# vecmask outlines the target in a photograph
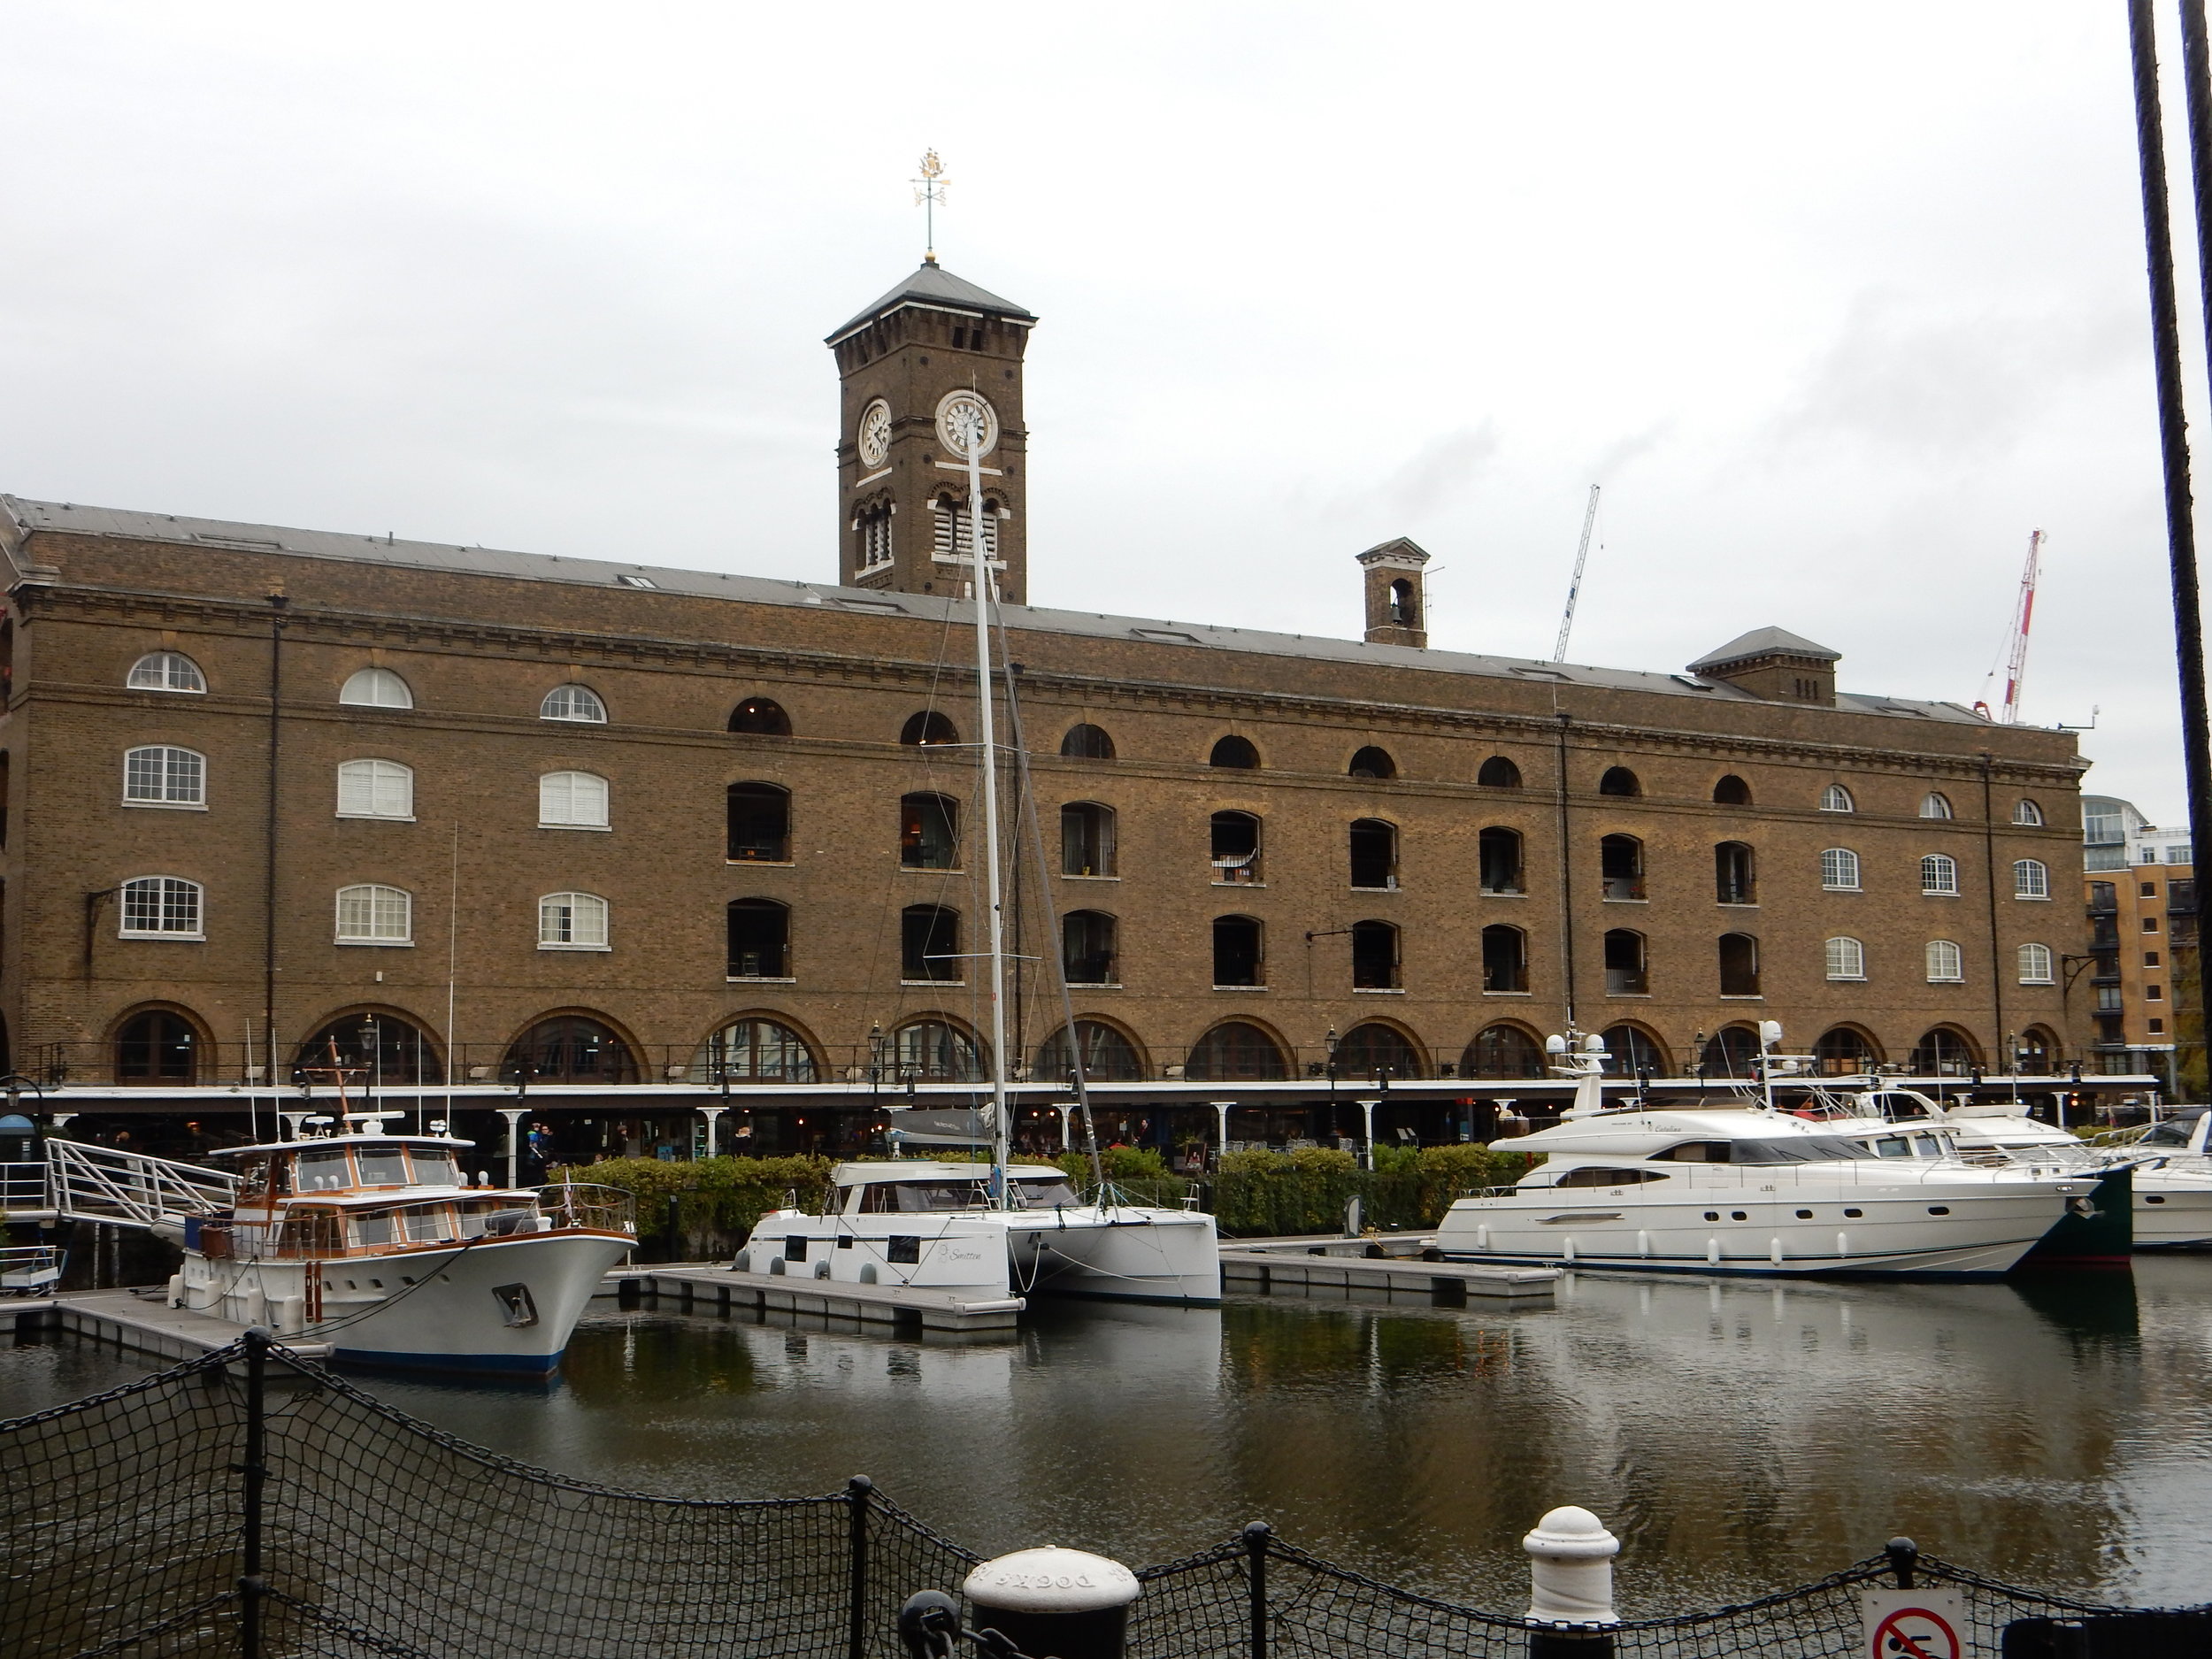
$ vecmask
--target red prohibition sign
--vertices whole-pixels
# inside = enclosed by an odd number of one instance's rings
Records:
[[[1870,1659],[1962,1659],[1962,1647],[1955,1629],[1941,1616],[1929,1609],[1909,1608],[1892,1610],[1876,1628]],[[1912,1621],[1916,1628],[1907,1629],[1907,1621]]]

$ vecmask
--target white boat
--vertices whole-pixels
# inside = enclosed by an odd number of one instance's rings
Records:
[[[2212,1112],[2200,1109],[2192,1115],[2178,1115],[2146,1127],[2119,1148],[2127,1156],[2144,1158],[2135,1165],[2135,1235],[2137,1248],[2212,1248]]]
[[[782,1209],[762,1217],[733,1265],[743,1271],[941,1290],[980,1301],[1045,1293],[1143,1302],[1216,1305],[1222,1296],[1217,1237],[1213,1217],[1194,1210],[1080,1200],[1064,1171],[1052,1165],[1005,1164],[1002,1202],[990,1165],[942,1161],[895,1160],[843,1163],[832,1172],[833,1200],[826,1215]]]
[[[833,1171],[832,1198],[821,1217],[787,1208],[762,1217],[735,1264],[741,1269],[961,1292],[985,1300],[1042,1292],[1126,1300],[1215,1305],[1222,1294],[1215,1218],[1196,1210],[1118,1202],[1099,1166],[1079,1051],[1072,1080],[1096,1189],[1090,1202],[1080,1201],[1058,1167],[1012,1164],[1007,1067],[1006,969],[993,667],[988,642],[992,572],[987,540],[979,534],[969,549],[975,626],[979,789],[982,814],[987,949],[982,956],[989,1018],[989,1164],[894,1159],[849,1162]],[[983,522],[980,471],[986,415],[979,400],[949,401],[940,429],[967,470],[972,522]]]
[[[1589,1048],[1557,1069],[1579,1078],[1576,1106],[1556,1126],[1498,1144],[1501,1149],[1547,1155],[1517,1185],[1463,1197],[1448,1210],[1432,1244],[1445,1258],[1645,1270],[1774,1275],[1996,1277],[2008,1271],[2096,1184],[2093,1176],[1991,1157],[1969,1161],[1947,1130],[1847,1120],[1816,1122],[1759,1103],[1609,1110],[1602,1106],[1602,1048]]]
[[[629,1195],[605,1187],[567,1185],[536,1189],[466,1185],[456,1155],[473,1143],[442,1133],[417,1135],[386,1133],[383,1120],[398,1113],[346,1113],[343,1131],[225,1150],[215,1155],[239,1162],[236,1201],[227,1217],[166,1219],[155,1228],[183,1245],[182,1270],[169,1280],[168,1303],[245,1325],[265,1325],[281,1340],[328,1343],[336,1360],[380,1366],[540,1375],[553,1371],[595,1289],[635,1243]]]

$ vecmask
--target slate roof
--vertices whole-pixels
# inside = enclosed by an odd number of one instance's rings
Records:
[[[1725,664],[1770,655],[1784,655],[1838,662],[1841,654],[1777,626],[1750,631],[1689,665],[1693,674]]]
[[[932,261],[926,261],[914,273],[848,320],[826,339],[827,343],[835,342],[884,312],[908,303],[953,307],[1026,322],[1035,322],[1034,313],[956,276]]]
[[[973,619],[965,600],[605,560],[541,554],[27,500],[0,494],[0,511],[25,530],[115,537],[600,588],[631,588],[756,604],[815,607],[867,614],[902,615],[942,623]],[[1007,604],[1002,611],[1006,628],[1315,660],[1382,664],[1428,672],[1630,690],[1736,703],[1764,702],[1735,686],[1688,674],[1615,669],[1111,614]],[[1985,724],[1965,706],[1838,692],[1839,710]],[[1744,637],[1748,641],[1773,634],[1790,641],[1797,637],[1774,628]],[[1801,641],[1798,645],[1832,657],[1837,654]],[[1194,664],[1189,678],[1201,681],[1206,670]]]

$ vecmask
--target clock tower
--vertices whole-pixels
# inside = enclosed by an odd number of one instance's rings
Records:
[[[945,272],[932,257],[914,273],[828,336],[841,378],[841,432],[837,449],[841,585],[956,596],[966,593],[977,526],[971,516],[964,435],[981,426],[982,544],[1007,603],[1025,603],[1025,446],[1021,373],[1033,313]]]

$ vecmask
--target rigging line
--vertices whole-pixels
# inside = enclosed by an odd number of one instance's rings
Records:
[[[998,611],[1010,734],[1013,749],[1019,801],[1026,804],[1037,871],[1044,942],[1039,953],[1053,964],[1048,972],[1059,995],[1071,1058],[1071,1074],[1085,1136],[1085,1148],[1095,1183],[1103,1196],[1105,1184],[1090,1103],[1081,1044],[1062,956],[1052,949],[1060,926],[1043,841],[1041,819],[1036,810],[1035,795],[1002,607]]]

